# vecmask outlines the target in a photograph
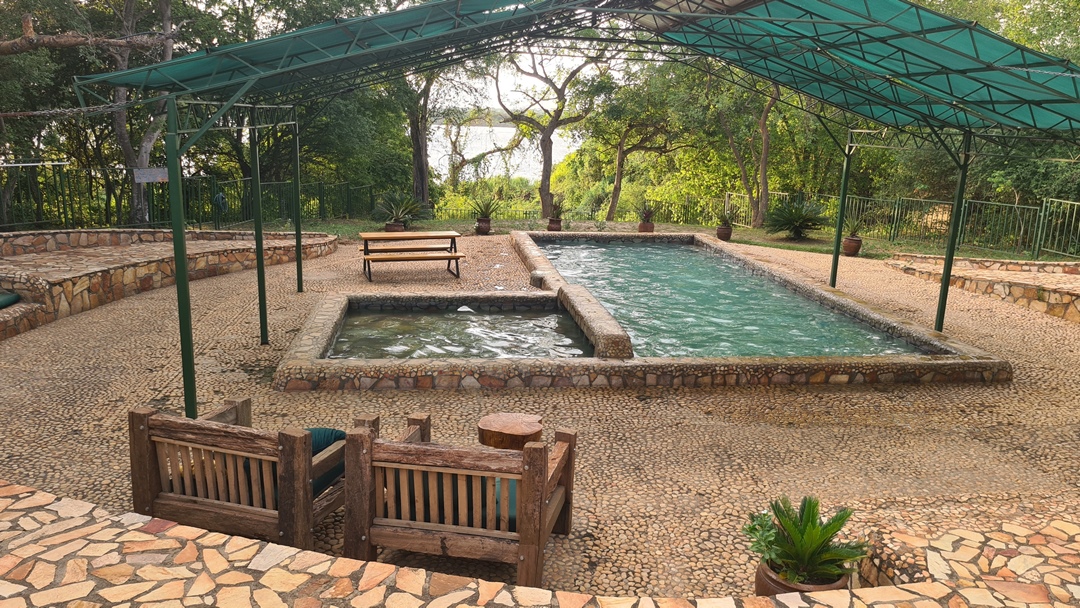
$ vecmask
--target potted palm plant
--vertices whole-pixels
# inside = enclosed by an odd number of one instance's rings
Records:
[[[654,210],[648,202],[644,202],[638,210],[639,219],[638,232],[641,233],[652,233],[654,230],[654,223],[651,221],[654,214]]]
[[[419,215],[421,210],[420,204],[411,195],[402,193],[385,194],[378,208],[379,214],[385,222],[385,232],[400,232],[405,230],[409,223]]]
[[[719,212],[718,216],[719,224],[716,230],[716,235],[719,240],[724,241],[730,241],[733,229],[732,226],[732,218],[730,212],[726,206]]]
[[[552,205],[551,215],[548,219],[548,224],[547,231],[562,231],[562,219],[563,209],[561,201],[555,201]]]
[[[842,509],[827,521],[821,522],[819,499],[809,496],[803,498],[797,513],[787,496],[771,502],[769,510],[749,516],[751,522],[742,529],[752,540],[750,549],[762,557],[755,576],[755,593],[761,597],[791,592],[807,592],[846,588],[851,573],[856,571],[855,563],[867,556],[867,543],[860,541],[839,541],[834,539],[852,514],[850,509]]]
[[[858,255],[862,245],[862,239],[858,234],[862,226],[861,219],[854,215],[850,215],[845,218],[843,225],[844,231],[846,235],[842,241],[842,251],[844,255],[853,257]]]
[[[502,202],[491,196],[484,196],[486,197],[471,201],[470,204],[476,217],[476,225],[475,229],[477,235],[486,235],[490,233],[491,229],[491,217],[499,211],[502,206]]]

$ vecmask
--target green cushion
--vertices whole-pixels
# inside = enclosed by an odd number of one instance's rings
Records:
[[[305,429],[312,435],[312,455],[315,456],[336,442],[346,438],[346,432],[337,429],[317,427]],[[342,461],[328,472],[313,481],[313,495],[317,497],[324,491],[329,488],[336,479],[344,474],[344,462]]]
[[[0,291],[0,309],[2,309],[12,305],[18,302],[21,297],[16,293],[7,292],[3,291]]]

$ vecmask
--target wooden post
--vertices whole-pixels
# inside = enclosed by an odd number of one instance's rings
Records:
[[[157,452],[150,438],[149,419],[158,412],[152,408],[137,408],[129,412],[129,437],[133,508],[134,512],[143,515],[153,516],[153,503],[161,491],[161,480],[159,474]]]
[[[311,436],[309,432],[293,427],[288,427],[278,433],[279,460],[277,469],[278,483],[278,495],[279,543],[303,549],[314,548],[313,537],[313,491],[311,471]]]
[[[377,439],[380,435],[380,419],[378,415],[365,414],[354,419],[354,427],[360,427],[369,429],[372,431],[373,437]]]
[[[575,429],[561,428],[556,430],[555,439],[556,443],[565,442],[569,444],[567,460],[559,479],[559,484],[565,488],[565,502],[553,527],[552,532],[556,534],[569,534],[572,526],[572,514],[574,487],[574,474],[576,451],[577,433]]]
[[[376,559],[376,548],[371,541],[371,529],[376,511],[373,453],[375,434],[370,428],[358,427],[348,431],[346,437],[345,466],[345,503],[346,507],[344,527],[344,555],[349,558],[370,561]]]
[[[411,426],[415,425],[420,427],[420,443],[429,443],[431,440],[431,418],[430,414],[424,413],[417,413],[407,417],[407,425]]]
[[[518,500],[517,531],[520,537],[519,547],[517,585],[540,587],[544,563],[543,528],[543,497],[547,474],[547,446],[541,442],[529,442],[523,448],[523,468]]]
[[[252,427],[252,412],[251,410],[252,402],[250,398],[245,398],[241,399],[225,399],[225,406],[234,407],[236,414],[235,425],[248,427]]]

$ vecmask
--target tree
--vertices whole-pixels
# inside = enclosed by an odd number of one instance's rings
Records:
[[[22,35],[18,38],[8,40],[0,39],[0,56],[15,55],[40,49],[64,49],[87,46],[98,47],[115,51],[123,49],[130,50],[149,50],[164,44],[165,36],[160,33],[148,33],[119,38],[111,38],[95,36],[72,31],[56,34],[40,35],[34,30],[33,17],[29,12],[21,17]]]
[[[674,140],[675,133],[669,112],[668,64],[638,64],[638,66],[625,66],[622,72],[622,82],[599,101],[600,110],[592,113],[578,127],[579,132],[614,151],[614,178],[606,216],[607,221],[614,221],[622,190],[626,163],[631,155],[638,152],[667,153],[679,147]]]
[[[497,65],[494,74],[498,103],[510,120],[529,135],[537,138],[542,160],[539,194],[542,215],[548,216],[552,214],[554,198],[550,188],[553,160],[553,136],[558,129],[582,121],[593,111],[597,98],[612,88],[613,84],[607,70],[598,59],[590,58],[568,68],[549,66],[538,58],[536,54],[530,52],[520,58],[511,54],[506,61],[518,75],[540,82],[545,88],[538,91],[517,91],[525,97],[526,104],[522,109],[511,110],[500,86],[500,74],[504,64]]]

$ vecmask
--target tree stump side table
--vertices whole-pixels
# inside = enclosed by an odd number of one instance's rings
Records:
[[[490,447],[504,449],[523,450],[526,443],[533,441],[541,441],[543,428],[541,423],[542,417],[537,415],[517,413],[492,413],[481,418],[477,425],[479,442],[483,445]]]

